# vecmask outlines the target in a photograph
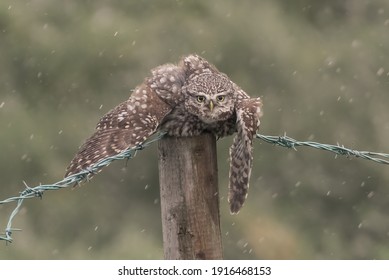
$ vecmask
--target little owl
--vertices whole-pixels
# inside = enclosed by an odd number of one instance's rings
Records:
[[[180,137],[195,136],[204,133],[212,133],[218,138],[237,133],[230,150],[229,198],[231,213],[237,213],[243,205],[247,195],[252,164],[252,140],[259,126],[262,113],[261,109],[262,105],[260,98],[251,98],[225,75],[217,70],[214,66],[198,55],[190,55],[181,59],[178,65],[170,64],[159,66],[151,71],[151,76],[135,89],[129,99],[120,104],[105,115],[97,125],[95,133],[83,144],[67,169],[65,177],[74,174],[90,167],[103,159],[117,154],[127,149],[141,144],[149,137],[157,131],[162,131],[171,136]]]

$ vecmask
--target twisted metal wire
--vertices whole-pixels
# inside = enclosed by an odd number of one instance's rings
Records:
[[[389,161],[382,158],[389,158],[389,154],[373,152],[365,151],[359,151],[347,148],[343,146],[337,145],[324,144],[310,141],[298,141],[292,138],[285,135],[283,136],[267,136],[259,134],[256,134],[256,138],[260,139],[268,143],[292,149],[297,150],[296,147],[301,146],[305,146],[317,149],[328,151],[337,154],[335,155],[349,156],[353,156],[361,158],[383,164],[389,164]]]
[[[0,236],[0,240],[3,240],[7,242],[12,242],[13,240],[11,236],[14,231],[18,231],[21,229],[12,228],[12,221],[19,211],[22,204],[25,199],[37,197],[42,198],[44,191],[52,190],[56,190],[79,184],[83,181],[87,181],[90,177],[98,172],[102,168],[108,165],[115,160],[128,159],[135,157],[137,151],[141,150],[162,138],[165,133],[161,132],[145,142],[141,145],[128,149],[117,155],[103,159],[91,167],[76,174],[71,175],[53,184],[41,185],[31,188],[24,182],[26,188],[17,196],[0,201],[0,205],[16,201],[17,205],[11,214],[4,233]],[[389,164],[389,161],[382,158],[389,158],[389,154],[365,151],[359,151],[347,148],[343,146],[326,144],[309,141],[298,141],[285,135],[283,136],[267,136],[259,134],[256,134],[256,138],[263,140],[264,142],[296,150],[296,147],[300,146],[304,146],[327,151],[334,153],[337,155],[353,156],[373,161],[377,163],[385,164]]]
[[[88,181],[90,177],[98,172],[102,168],[108,165],[115,160],[128,159],[135,158],[136,152],[145,148],[163,137],[164,133],[159,133],[142,144],[126,150],[116,155],[101,160],[87,169],[83,170],[76,174],[71,175],[53,184],[49,184],[41,185],[31,188],[24,182],[25,188],[18,196],[13,197],[0,201],[0,205],[12,202],[17,202],[17,205],[11,214],[4,233],[0,234],[0,239],[10,243],[13,241],[11,236],[14,231],[18,231],[21,229],[12,228],[12,223],[14,218],[19,212],[23,202],[25,199],[38,197],[42,198],[44,191],[57,190],[77,185],[84,181]]]

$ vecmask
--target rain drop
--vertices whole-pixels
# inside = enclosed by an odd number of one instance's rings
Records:
[[[385,71],[383,67],[382,67],[378,69],[376,73],[378,76],[382,76],[382,73],[383,75]]]

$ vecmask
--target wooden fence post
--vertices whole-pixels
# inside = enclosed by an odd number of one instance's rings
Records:
[[[195,137],[185,137],[181,138],[165,137],[160,140],[158,145],[159,155],[159,172],[164,251],[165,259],[222,259],[222,247],[220,225],[218,182],[216,146],[216,140],[213,134],[205,134]]]

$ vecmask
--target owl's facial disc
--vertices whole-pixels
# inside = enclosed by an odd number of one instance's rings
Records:
[[[194,77],[186,88],[187,97],[185,107],[191,113],[199,117],[203,122],[210,123],[226,120],[233,114],[234,106],[234,102],[232,97],[234,90],[231,82],[225,75],[212,73],[204,73],[204,74]]]

